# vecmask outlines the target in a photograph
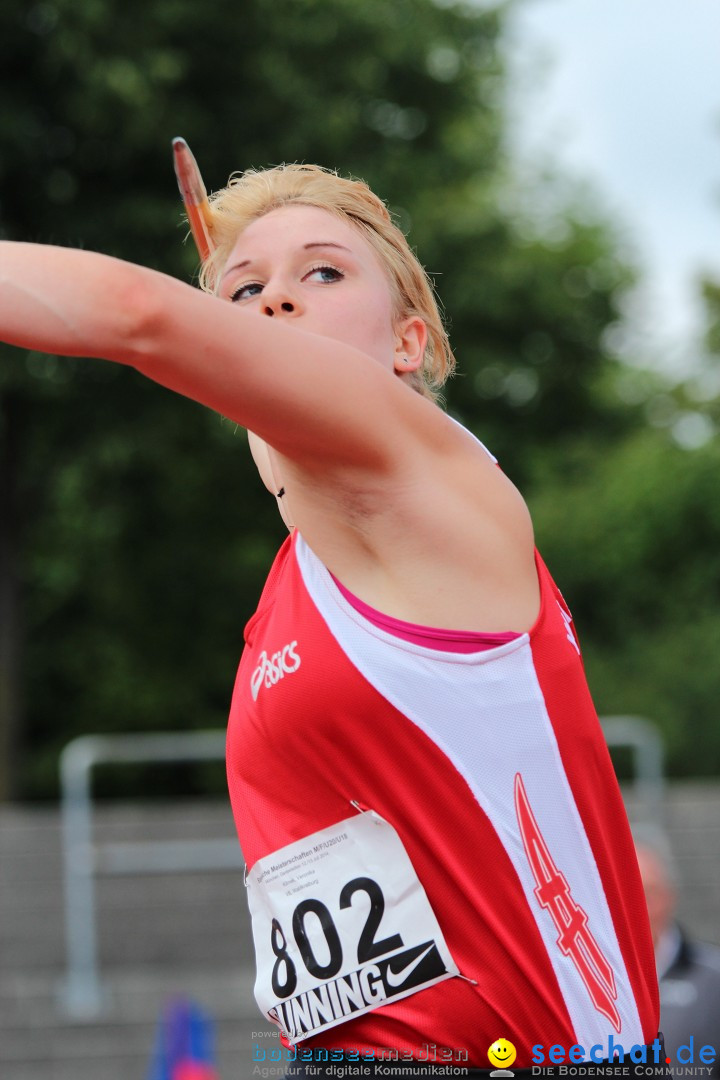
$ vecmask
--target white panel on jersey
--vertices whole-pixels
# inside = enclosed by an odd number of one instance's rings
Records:
[[[558,948],[556,924],[534,895],[535,881],[523,847],[514,802],[514,775],[521,772],[529,800],[554,861],[567,878],[575,901],[588,915],[589,927],[615,974],[623,1045],[643,1043],[642,1027],[598,870],[564,768],[535,669],[528,634],[492,650],[469,654],[445,652],[420,646],[395,637],[370,623],[345,600],[326,569],[298,534],[295,550],[305,585],[336,640],[356,668],[395,708],[425,732],[464,778],[495,829],[514,866],[552,964],[574,1029],[576,1041],[587,1049],[599,1045],[607,1049],[612,1025],[595,1007],[576,967]]]

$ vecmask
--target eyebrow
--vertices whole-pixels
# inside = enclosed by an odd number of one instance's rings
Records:
[[[304,245],[302,250],[309,250],[317,248],[332,248],[352,253],[351,249],[339,243],[327,241],[317,241],[308,243]],[[223,275],[222,280],[235,271],[239,270],[251,264],[254,261],[251,259],[246,259],[229,268]]]

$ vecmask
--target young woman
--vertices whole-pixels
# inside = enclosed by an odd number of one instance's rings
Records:
[[[272,569],[257,611],[249,622],[231,710],[228,745],[229,789],[245,859],[258,965],[256,996],[289,1047],[335,1049],[334,1060],[374,1062],[420,1077],[444,1062],[477,1069],[506,1064],[527,1070],[560,1045],[562,1061],[598,1062],[656,1039],[658,1010],[651,939],[631,839],[608,754],[588,693],[572,618],[535,549],[525,502],[485,448],[438,407],[432,395],[452,367],[452,356],[427,277],[382,203],[365,185],[311,166],[289,166],[241,176],[212,199],[214,250],[202,270],[206,294],[152,271],[91,253],[6,243],[0,251],[0,333],[21,347],[120,362],[246,426],[257,465],[291,532]]]

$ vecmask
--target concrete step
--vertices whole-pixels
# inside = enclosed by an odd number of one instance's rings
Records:
[[[234,965],[246,959],[250,947],[248,910],[242,875],[212,874],[202,881],[184,875],[159,879],[119,878],[99,880],[96,893],[98,954],[103,964],[151,963],[186,964],[193,961],[202,964]],[[0,929],[0,952],[3,968],[44,969],[62,967],[65,961],[64,912],[61,892],[55,885],[52,890],[33,888],[26,884],[0,906],[5,933]]]
[[[201,1006],[213,1019],[218,1062],[222,1080],[242,1080],[253,1075],[253,1046],[278,1047],[277,1033],[262,1020],[252,995],[253,970],[245,968],[221,975],[212,970],[200,971],[194,968],[172,973],[139,973],[133,970],[117,970],[105,981],[106,1003],[102,1016],[83,1023],[65,1018],[58,1008],[58,983],[52,975],[17,975],[0,977],[0,1077],[4,1080],[118,1080],[146,1077],[155,1042],[158,1018],[169,1002],[187,996]]]
[[[263,1021],[252,996],[251,939],[239,848],[236,870],[156,875],[100,875],[96,882],[98,944],[104,999],[102,1015],[82,1023],[65,1015],[60,999],[65,963],[63,873],[60,818],[56,807],[2,807],[0,817],[0,1080],[145,1080],[160,1014],[169,1002],[182,996],[191,998],[209,1013],[215,1025],[218,1061],[222,1080],[243,1080],[252,1076],[252,1039],[275,1034]],[[95,810],[94,841],[104,843],[177,840],[237,841],[227,805],[199,803],[99,805]]]
[[[242,875],[242,860],[228,807],[223,804],[100,805],[95,812],[94,840],[98,843],[124,843],[142,841],[222,841],[238,852],[236,870],[152,875],[99,875],[95,882],[98,919],[98,949],[102,964],[217,964],[222,967],[244,962],[249,948],[247,905]],[[4,970],[61,968],[65,961],[63,871],[60,818],[56,808],[9,808],[0,809],[0,954]]]

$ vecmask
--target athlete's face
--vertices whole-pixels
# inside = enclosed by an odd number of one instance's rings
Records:
[[[283,319],[302,329],[352,345],[385,366],[402,374],[416,365],[407,354],[424,342],[424,327],[420,319],[396,320],[389,280],[372,246],[354,226],[320,208],[293,204],[273,211],[252,222],[240,235],[226,265],[219,295],[260,316]]]
[[[424,322],[416,317],[400,320],[395,315],[389,279],[376,253],[357,228],[323,209],[302,205],[290,205],[270,212],[251,223],[239,236],[227,262],[221,282],[220,296],[259,316],[282,319],[302,329],[354,346],[400,376],[420,367],[427,336]],[[275,494],[282,484],[274,469],[265,442],[249,431],[251,451],[266,487]],[[279,505],[288,525],[285,503]]]

